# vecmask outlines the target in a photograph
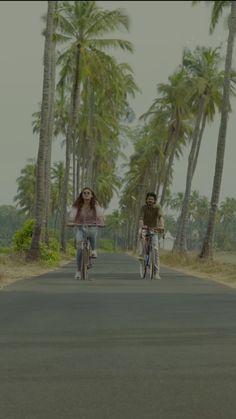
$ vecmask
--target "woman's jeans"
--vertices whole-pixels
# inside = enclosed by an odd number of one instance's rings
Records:
[[[92,251],[96,249],[97,226],[88,227],[84,226],[80,226],[76,228],[76,243],[77,253],[76,257],[77,267],[79,271],[81,267],[81,259],[82,253],[81,246],[81,242],[85,240],[87,236],[91,246]]]

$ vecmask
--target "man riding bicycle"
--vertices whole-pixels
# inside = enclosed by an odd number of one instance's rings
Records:
[[[143,259],[145,252],[145,244],[147,229],[154,229],[154,234],[152,239],[155,251],[154,276],[154,279],[160,279],[159,269],[160,267],[159,261],[158,240],[158,233],[164,232],[164,221],[162,211],[160,205],[156,203],[157,199],[156,193],[148,192],[146,196],[146,204],[141,207],[139,222],[139,246],[140,254],[139,258]]]

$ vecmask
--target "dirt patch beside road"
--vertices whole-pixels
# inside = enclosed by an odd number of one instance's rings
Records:
[[[14,259],[7,255],[0,255],[0,288],[4,287],[19,280],[25,279],[43,274],[52,271],[56,270],[70,262],[70,259],[62,260],[60,261],[58,266],[54,267],[51,267],[39,262],[31,262],[29,263],[19,258]]]

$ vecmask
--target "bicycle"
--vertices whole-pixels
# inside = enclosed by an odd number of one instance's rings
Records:
[[[103,227],[102,225],[94,224],[85,224],[70,223],[66,224],[70,227],[71,226],[78,226],[83,227],[84,238],[81,242],[80,240],[79,244],[81,252],[81,266],[80,268],[81,280],[88,280],[88,270],[93,267],[92,266],[92,261],[93,259],[92,254],[92,250],[90,242],[87,235],[89,226],[90,227]]]
[[[143,280],[146,276],[147,272],[149,269],[149,273],[150,279],[153,279],[154,274],[155,260],[155,251],[152,240],[153,236],[157,233],[163,234],[164,236],[164,232],[163,228],[149,228],[143,227],[141,230],[146,231],[144,252],[145,252],[144,256],[142,260],[140,260],[140,275]]]

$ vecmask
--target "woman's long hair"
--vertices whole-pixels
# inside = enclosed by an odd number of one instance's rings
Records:
[[[95,211],[96,211],[95,205],[98,203],[96,196],[94,192],[91,188],[87,187],[84,187],[75,201],[73,205],[74,208],[75,206],[78,210],[77,209],[77,214],[79,213],[84,203],[83,193],[85,190],[89,190],[91,192],[92,196],[92,197],[90,201],[90,208]]]

